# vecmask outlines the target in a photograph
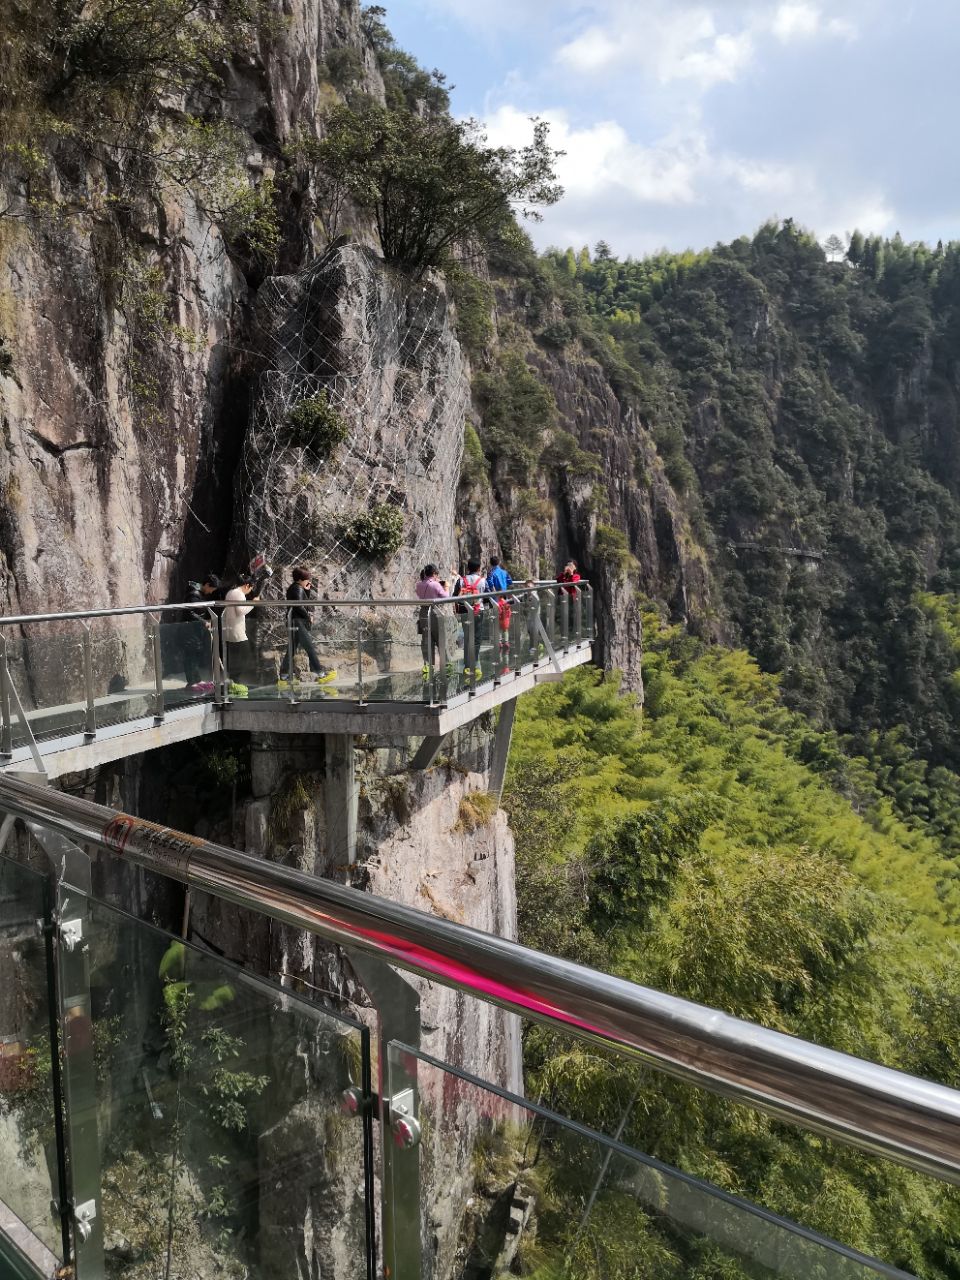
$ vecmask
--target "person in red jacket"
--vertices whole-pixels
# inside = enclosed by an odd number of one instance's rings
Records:
[[[557,581],[562,584],[574,584],[580,581],[581,577],[577,568],[576,562],[571,560],[566,563],[563,570],[558,576]],[[562,589],[570,595],[573,596],[577,594],[577,588],[572,585],[565,585]]]

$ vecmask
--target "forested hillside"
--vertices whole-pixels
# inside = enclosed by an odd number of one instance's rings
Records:
[[[518,886],[521,935],[527,942],[779,1029],[960,1087],[959,868],[939,844],[897,819],[868,764],[839,757],[834,742],[782,705],[775,684],[742,652],[707,646],[648,614],[646,620],[646,707],[618,692],[616,681],[587,673],[539,692],[521,711],[506,802],[518,839]],[[625,1139],[658,1157],[930,1280],[957,1276],[960,1196],[884,1161],[868,1160],[727,1102],[536,1029],[526,1039],[528,1087],[556,1108],[612,1133],[626,1114]],[[689,1240],[665,1238],[651,1220],[621,1214],[614,1194],[604,1197],[588,1231],[577,1229],[576,1197],[587,1193],[592,1175],[560,1160],[555,1218],[543,1238],[574,1254],[582,1278],[621,1274],[629,1256],[658,1256],[663,1276],[743,1276]],[[817,755],[834,760],[832,781],[817,776],[804,762]],[[535,1275],[551,1276],[549,1247]]]
[[[960,582],[960,436],[958,432],[960,245],[929,247],[853,236],[845,258],[830,260],[813,237],[788,221],[711,251],[620,262],[602,244],[593,255],[549,254],[546,263],[570,314],[607,334],[628,371],[625,387],[649,422],[674,487],[685,495],[721,585],[720,608],[732,625],[729,638],[744,644],[767,671],[782,673],[783,696],[813,721],[853,735],[860,750],[871,731],[903,726],[911,748],[935,765],[960,763],[953,653],[932,609],[917,594],[954,592]]]

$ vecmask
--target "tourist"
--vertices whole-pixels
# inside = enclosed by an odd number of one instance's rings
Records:
[[[445,621],[442,609],[432,608],[426,603],[419,608],[417,628],[420,635],[424,678],[429,675],[431,654],[435,667],[444,668],[446,664]],[[440,579],[438,567],[432,563],[425,566],[415,587],[415,596],[426,602],[451,598],[450,594]]]
[[[291,635],[290,663],[301,648],[307,656],[311,676],[324,683],[335,678],[335,673],[323,667],[317,655],[311,634],[312,626],[311,612],[301,602],[311,599],[312,573],[303,566],[297,566],[290,571],[292,580],[286,591],[286,600],[297,602],[290,611]],[[281,679],[293,679],[296,672],[281,669]]]
[[[478,559],[471,559],[467,561],[466,572],[459,578],[459,595],[474,595],[479,596],[488,590],[488,583],[481,571],[481,565]],[[482,605],[479,599],[473,604],[473,612],[479,615]]]
[[[490,567],[486,577],[487,589],[494,592],[508,591],[513,581],[510,574],[502,565],[499,556],[490,556]]]
[[[581,578],[575,561],[569,560],[565,565],[563,570],[558,576],[557,581],[562,584],[574,584],[580,581]],[[561,588],[568,594],[574,597],[578,592],[576,586],[572,585],[565,585]]]
[[[461,604],[457,609],[463,616],[465,674],[474,680],[479,679],[482,673],[478,661],[478,645],[481,639],[482,612],[483,606],[481,596],[487,589],[487,582],[481,571],[480,561],[474,558],[467,561],[466,571],[460,578],[454,592],[457,597],[472,596],[477,597],[473,604]]]
[[[183,611],[183,631],[181,648],[186,686],[190,688],[209,678],[206,674],[210,656],[211,603],[219,600],[222,590],[220,578],[209,572],[202,581],[190,581],[184,603],[197,606]]]
[[[249,577],[244,577],[224,596],[225,606],[222,618],[222,633],[227,659],[227,677],[238,683],[242,683],[241,677],[249,677],[252,666],[252,661],[246,628],[246,615],[252,612],[253,606],[245,601],[258,598],[254,595],[254,584]]]

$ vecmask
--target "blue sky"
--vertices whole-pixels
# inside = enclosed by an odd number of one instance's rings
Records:
[[[854,229],[919,239],[960,238],[960,181],[955,134],[960,108],[960,7],[949,0],[768,0],[593,0],[393,0],[386,17],[398,42],[428,67],[438,66],[454,84],[453,110],[485,119],[492,142],[523,143],[529,136],[531,114],[551,120],[553,144],[567,151],[558,168],[568,195],[530,232],[539,246],[609,242],[620,255],[705,246],[752,231],[769,216],[792,216],[822,237]]]

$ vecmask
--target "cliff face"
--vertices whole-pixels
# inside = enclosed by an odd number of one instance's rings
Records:
[[[0,174],[5,215],[0,221],[0,418],[4,447],[0,465],[0,590],[6,608],[26,611],[162,600],[182,588],[184,578],[223,565],[233,521],[233,489],[250,408],[249,314],[258,282],[230,252],[222,229],[186,185],[147,185],[117,206],[101,164],[78,158],[65,144],[49,157],[53,194],[70,192],[56,213],[34,207],[12,164]],[[246,129],[248,168],[253,178],[273,174],[294,131],[314,132],[324,99],[323,59],[342,46],[363,50],[357,5],[329,0],[290,0],[283,17],[245,64],[228,67],[222,83],[222,113]],[[282,258],[298,267],[315,251],[308,194],[290,187],[284,201]],[[365,90],[383,96],[369,51],[361,59]]]
[[[421,566],[432,559],[446,565],[454,551],[454,503],[462,449],[464,408],[468,391],[465,367],[443,284],[432,280],[416,283],[386,269],[369,249],[339,241],[299,274],[268,279],[260,289],[257,304],[258,343],[263,359],[244,448],[237,533],[240,546],[265,548],[283,565],[307,558],[316,564],[322,591],[331,596],[410,595]],[[320,393],[334,407],[345,438],[324,456],[291,440],[288,424],[290,411]],[[402,541],[390,558],[364,556],[344,534],[350,520],[383,506],[402,513]]]

